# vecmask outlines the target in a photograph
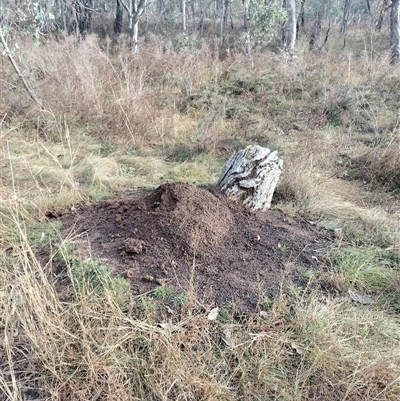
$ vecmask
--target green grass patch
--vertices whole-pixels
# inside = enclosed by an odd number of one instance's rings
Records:
[[[332,256],[333,268],[336,273],[342,276],[349,287],[363,290],[370,293],[380,293],[386,291],[391,288],[393,284],[399,276],[397,256],[390,250],[386,251],[378,248],[368,247],[339,248],[333,251]]]
[[[188,302],[188,297],[186,294],[182,293],[177,293],[172,299],[172,303],[175,309],[181,308],[183,306]]]
[[[72,276],[76,292],[82,297],[92,296],[98,299],[105,297],[111,302],[121,307],[126,307],[130,299],[130,289],[129,284],[125,279],[113,276],[109,267],[95,260],[88,260],[78,263],[74,263],[71,268]]]
[[[158,286],[153,290],[153,294],[155,298],[159,300],[163,300],[170,296],[172,292],[170,288],[166,286]]]

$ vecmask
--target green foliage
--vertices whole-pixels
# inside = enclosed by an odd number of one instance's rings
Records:
[[[168,152],[167,159],[168,161],[179,162],[195,161],[198,156],[206,152],[204,145],[199,143],[201,141],[193,140],[188,141],[175,143]]]
[[[187,295],[183,293],[179,293],[173,297],[172,302],[173,306],[177,309],[181,307],[187,303],[188,299]]]
[[[160,300],[164,299],[171,295],[171,289],[165,286],[159,286],[154,289],[153,293],[155,297],[156,298]]]
[[[48,222],[42,223],[38,222],[32,223],[27,226],[27,230],[28,240],[31,244],[35,244],[35,246],[42,247],[46,247],[55,242],[58,238],[61,227],[61,221],[54,221],[52,222]]]
[[[191,36],[184,34],[179,34],[174,37],[174,38],[172,42],[173,48],[176,51],[181,50],[185,50],[189,52],[190,53],[195,54],[197,50],[199,47],[199,41],[195,38]]]
[[[53,255],[53,261],[60,263],[63,265],[74,264],[75,262],[80,263],[78,262],[77,261],[76,254],[76,250],[75,246],[72,242],[68,240],[64,240],[59,246],[55,248]]]
[[[218,314],[217,320],[222,323],[233,323],[234,319],[233,318],[233,309],[232,305],[228,305],[224,307],[222,307],[220,308]]]
[[[271,40],[276,34],[278,30],[277,29],[286,18],[286,11],[282,6],[282,2],[279,0],[251,0],[249,7],[250,19],[252,24],[251,33],[251,39],[257,42],[263,42]]]
[[[296,299],[300,299],[303,293],[304,293],[304,289],[301,287],[297,285],[292,283],[288,283],[286,286],[286,293],[292,298]]]
[[[53,31],[57,28],[55,19],[56,9],[54,9],[47,3],[39,1],[26,1],[20,2],[16,8],[15,2],[4,0],[1,4],[0,11],[2,17],[3,33],[6,35],[10,31],[5,27],[17,28],[18,31],[22,29],[36,40],[35,44],[40,44],[39,41],[44,34]]]
[[[314,20],[321,16],[322,18],[326,17],[330,18],[341,17],[343,12],[342,5],[339,1],[333,0],[327,0],[323,1],[317,0],[308,0],[305,4],[305,14],[309,19]]]
[[[122,165],[124,166],[121,166],[122,171],[124,175],[134,175],[136,172],[136,170],[134,166],[128,166]]]
[[[143,294],[145,295],[140,295],[135,297],[132,306],[131,314],[137,319],[142,320],[148,319],[154,315],[155,317],[157,310],[157,306],[155,301],[152,297],[147,294]]]
[[[287,254],[288,252],[287,246],[283,244],[278,243],[278,248],[283,254]]]
[[[93,260],[89,260],[73,264],[71,270],[72,275],[76,291],[80,296],[92,296],[98,298],[105,298],[120,307],[125,307],[129,301],[130,297],[130,292],[129,283],[124,279],[112,276],[111,270],[108,266],[102,265],[99,261]]]

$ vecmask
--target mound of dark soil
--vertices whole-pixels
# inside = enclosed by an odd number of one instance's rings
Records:
[[[62,215],[64,236],[72,236],[82,258],[96,258],[114,269],[115,273],[129,279],[134,293],[144,293],[164,284],[176,294],[194,290],[197,300],[208,307],[221,306],[232,303],[241,311],[248,312],[256,310],[263,294],[272,297],[278,293],[284,275],[292,280],[302,280],[293,267],[316,268],[319,264],[316,253],[326,241],[308,222],[295,220],[276,210],[252,213],[229,199],[215,188],[199,188],[189,184],[176,183],[163,185],[151,193],[142,193],[101,202],[94,205],[78,207]]]

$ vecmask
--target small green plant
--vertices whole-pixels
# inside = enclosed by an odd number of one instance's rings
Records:
[[[156,288],[155,288],[153,292],[153,293],[155,297],[156,298],[160,300],[164,299],[171,295],[171,289],[165,286],[160,286]]]
[[[310,281],[314,281],[316,278],[316,271],[312,270],[312,269],[301,266],[296,266],[295,265],[294,270],[298,273],[304,278]]]
[[[266,311],[272,308],[274,303],[274,300],[270,298],[267,294],[262,294],[260,300],[260,309],[264,311]]]
[[[56,248],[54,253],[53,256],[54,261],[63,263],[64,264],[73,263],[76,259],[76,254],[74,246],[72,242],[67,240],[65,240]]]
[[[123,174],[128,175],[132,175],[136,174],[136,168],[132,166],[122,166],[122,170]]]
[[[218,314],[217,320],[222,323],[232,323],[234,319],[233,318],[233,313],[232,315],[233,309],[232,305],[226,305],[228,306],[222,307],[220,308]]]
[[[297,285],[293,284],[287,284],[286,289],[286,293],[291,297],[297,299],[299,299],[303,293],[304,289],[301,287]]]
[[[108,299],[113,303],[121,307],[126,306],[130,298],[130,292],[129,283],[124,279],[112,276],[110,268],[95,260],[87,260],[73,265],[71,269],[76,292],[82,296],[104,297]]]
[[[28,239],[30,243],[40,247],[45,247],[49,245],[58,239],[58,235],[61,228],[61,222],[57,221],[52,222],[28,224],[27,229]]]
[[[187,303],[188,299],[187,295],[183,293],[179,293],[173,297],[172,302],[173,306],[177,309],[181,307]]]
[[[286,245],[279,243],[278,244],[278,249],[284,254],[285,254],[289,251],[288,250],[286,246]]]
[[[148,184],[147,185],[146,184],[144,188],[146,191],[150,191],[153,190],[158,186],[153,184]]]
[[[143,294],[145,295],[140,295],[134,298],[134,300],[132,304],[132,308],[131,313],[136,319],[147,319],[152,316],[156,314],[157,310],[157,306],[153,298],[147,294]]]

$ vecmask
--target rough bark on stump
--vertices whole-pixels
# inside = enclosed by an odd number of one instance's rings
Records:
[[[245,206],[252,210],[259,210],[264,211],[270,208],[273,193],[282,171],[283,162],[278,156],[276,151],[272,152],[267,148],[256,145],[251,145],[243,149],[233,153],[225,165],[218,182],[218,187],[229,197],[233,199],[242,201]]]

